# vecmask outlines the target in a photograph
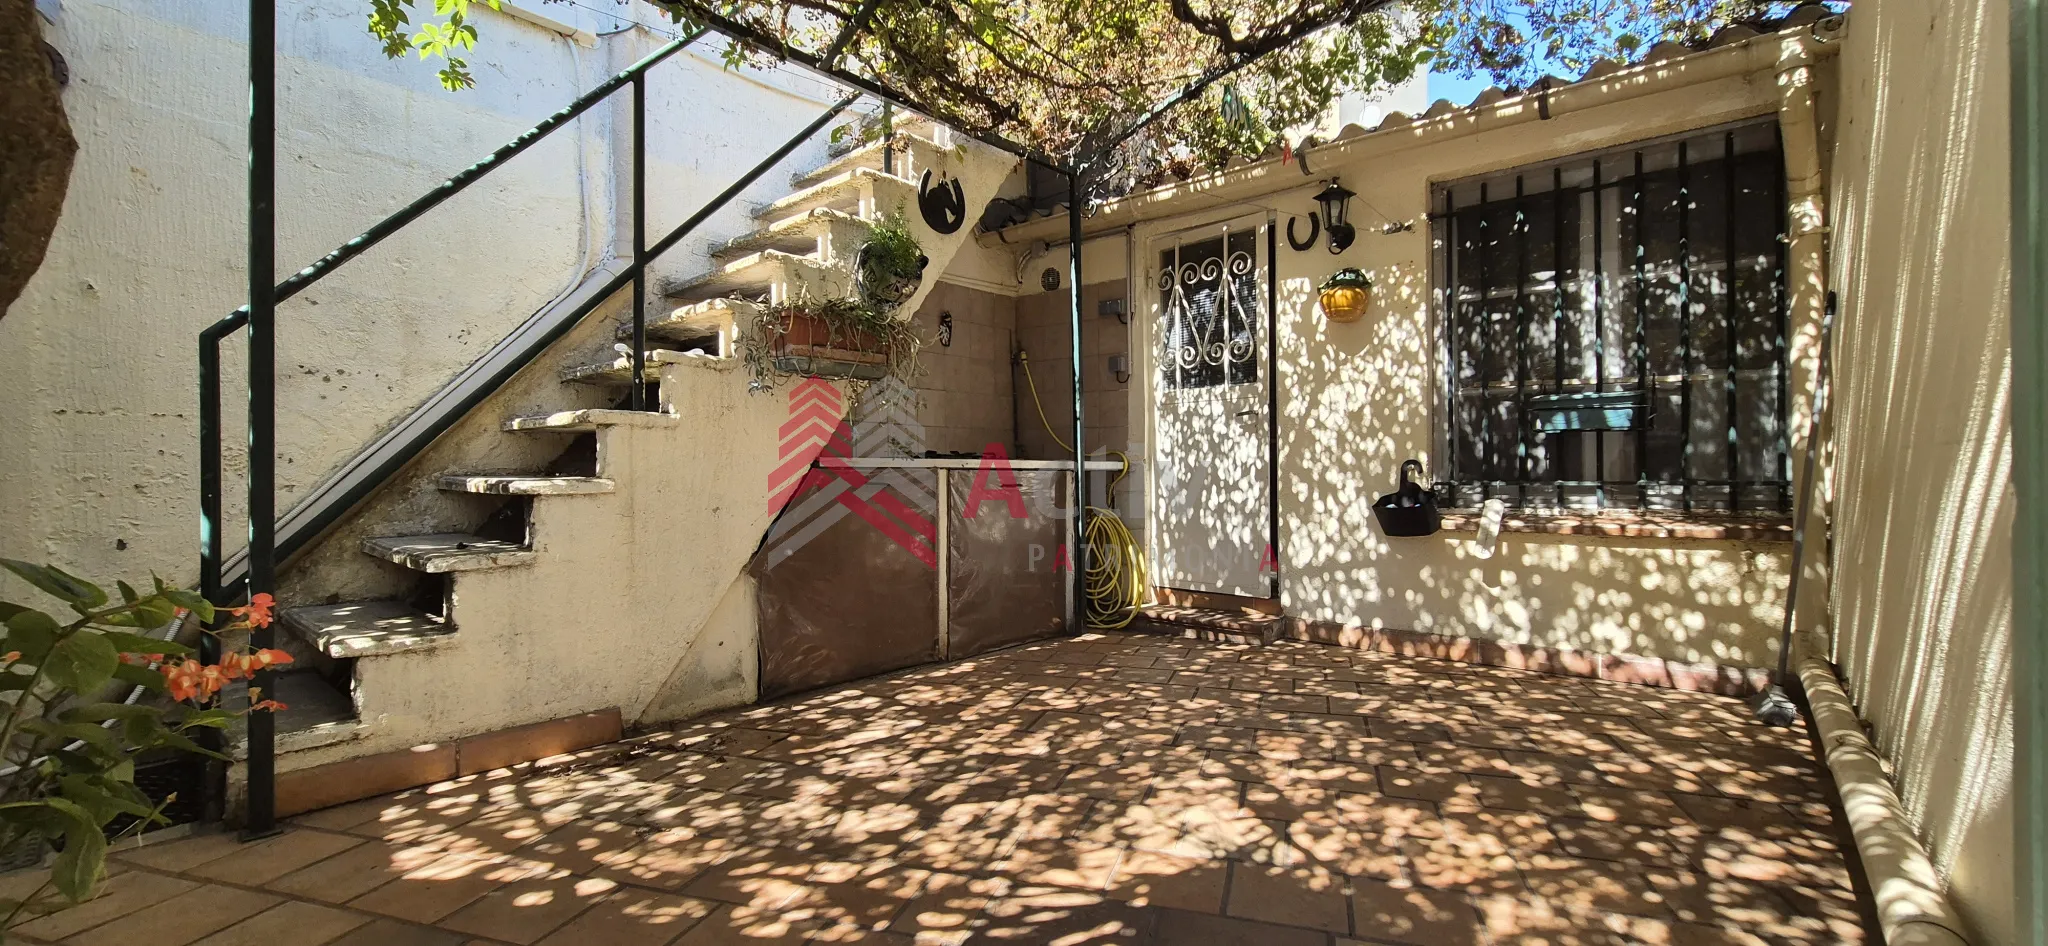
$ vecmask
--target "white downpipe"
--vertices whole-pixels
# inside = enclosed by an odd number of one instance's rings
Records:
[[[1873,892],[1886,946],[1968,946],[1967,940],[1956,931],[1963,925],[1944,894],[1934,864],[1912,829],[1898,797],[1841,684],[1827,661],[1809,656],[1799,664],[1799,673],[1865,874]]]

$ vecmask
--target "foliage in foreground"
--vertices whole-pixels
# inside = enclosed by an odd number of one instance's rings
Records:
[[[246,709],[238,711],[214,705],[224,686],[266,667],[291,661],[282,651],[227,652],[217,665],[190,659],[191,648],[150,635],[186,611],[202,622],[213,621],[216,609],[200,595],[156,581],[147,595],[119,581],[117,603],[100,587],[53,567],[0,559],[0,565],[70,607],[64,619],[22,604],[0,601],[6,634],[0,650],[0,852],[59,850],[41,887],[20,900],[0,900],[0,941],[15,926],[90,898],[103,872],[110,824],[125,817],[130,823],[112,841],[166,821],[161,811],[172,799],[154,802],[134,784],[138,759],[167,750],[225,758],[193,741],[197,731],[224,728],[241,713],[284,708],[251,686]],[[258,594],[250,606],[231,610],[238,620],[214,632],[225,635],[270,623],[271,596]],[[137,688],[167,700],[104,701],[104,690]]]

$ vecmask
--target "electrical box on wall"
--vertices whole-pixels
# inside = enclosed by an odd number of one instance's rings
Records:
[[[1098,305],[1098,316],[1108,318],[1117,318],[1120,322],[1125,320],[1128,311],[1126,300],[1121,298],[1099,300]]]
[[[1108,355],[1108,369],[1112,376],[1120,383],[1127,383],[1130,377],[1130,360],[1128,354],[1122,353]]]

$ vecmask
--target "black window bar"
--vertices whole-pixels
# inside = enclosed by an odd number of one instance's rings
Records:
[[[1453,506],[1471,507],[1495,496],[1520,509],[1782,514],[1790,510],[1784,171],[1775,121],[1731,125],[1440,185],[1437,189],[1434,271],[1445,352],[1442,492]]]

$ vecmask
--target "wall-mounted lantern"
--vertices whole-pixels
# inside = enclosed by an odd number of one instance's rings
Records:
[[[1355,238],[1355,229],[1348,221],[1348,201],[1355,193],[1343,187],[1336,178],[1332,178],[1327,187],[1315,197],[1320,206],[1322,222],[1329,235],[1329,249],[1332,254],[1340,253],[1351,245]]]

